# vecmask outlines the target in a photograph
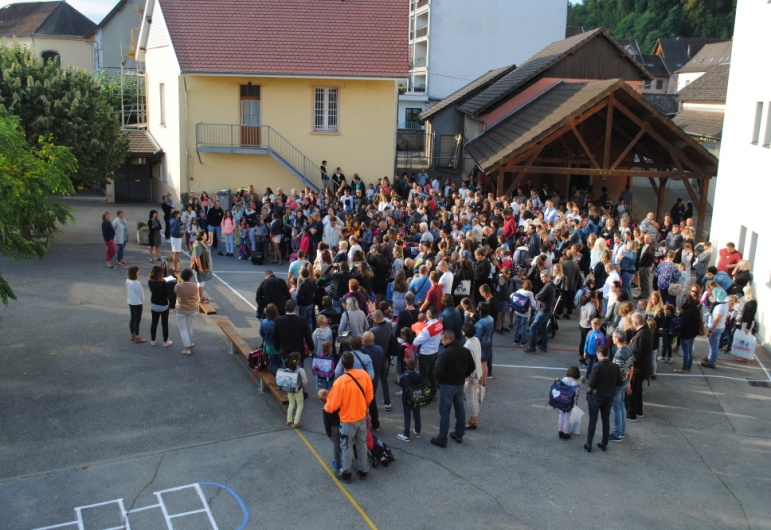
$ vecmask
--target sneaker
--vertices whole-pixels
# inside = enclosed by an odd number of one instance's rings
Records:
[[[634,415],[627,414],[626,419],[631,422],[638,422],[637,417],[638,416]]]
[[[391,411],[392,409],[392,405],[389,403],[384,405],[384,410],[387,411]]]
[[[338,470],[340,470],[341,469],[341,465],[339,461],[335,460],[333,460],[332,465],[333,469]]]
[[[443,448],[447,448],[447,444],[445,443],[441,443],[438,439],[434,437],[435,438],[431,438],[430,443],[435,446]]]
[[[665,358],[661,356],[657,356],[656,359],[656,360],[660,362],[664,362],[665,360]]]
[[[487,379],[492,379],[493,377],[493,375],[492,374],[488,374],[487,377]]]
[[[609,441],[612,442],[618,442],[618,443],[622,442],[622,438],[620,436],[616,436],[611,434],[609,437]]]
[[[421,433],[417,432],[414,430],[413,429],[413,433],[416,439],[417,438],[421,438]]]
[[[163,347],[168,347],[172,345],[173,343],[173,341],[168,340],[163,343]]]
[[[352,476],[350,472],[344,472],[341,474],[341,478],[342,482],[346,483],[350,483],[351,482],[351,478]]]
[[[157,342],[156,340],[151,340],[150,342],[151,346],[155,346]]]
[[[526,349],[525,349],[521,352],[528,354],[536,354],[536,350]]]
[[[410,442],[410,437],[403,434],[403,433],[399,433],[396,435],[397,439],[398,439],[404,442]]]

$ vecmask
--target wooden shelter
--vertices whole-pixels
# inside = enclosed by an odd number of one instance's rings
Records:
[[[658,197],[657,216],[663,215],[666,183],[669,178],[682,180],[691,200],[697,207],[698,216],[696,237],[702,237],[710,181],[717,173],[717,159],[621,79],[592,82],[558,82],[501,120],[464,146],[479,166],[496,183],[500,194],[510,195],[525,176],[550,175],[597,177],[604,180],[646,176]]]

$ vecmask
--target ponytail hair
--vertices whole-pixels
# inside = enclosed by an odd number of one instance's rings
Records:
[[[286,368],[291,371],[295,371],[300,363],[300,353],[296,352],[292,352],[287,359],[287,363]]]

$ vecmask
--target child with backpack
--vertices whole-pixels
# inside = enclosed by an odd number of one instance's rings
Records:
[[[572,408],[577,404],[580,387],[578,381],[581,372],[577,366],[570,366],[567,371],[566,376],[552,385],[552,392],[550,396],[549,404],[560,411],[558,422],[558,437],[564,441],[570,440],[573,427],[570,422]],[[559,390],[557,396],[554,395],[555,386]]]
[[[532,290],[532,282],[529,280],[524,280],[521,288],[510,296],[511,306],[516,319],[514,325],[514,345],[519,344],[522,346],[527,346],[527,335],[528,323],[532,310],[536,305]]]
[[[597,361],[597,351],[601,348],[605,348],[606,342],[605,334],[601,330],[602,321],[598,318],[594,318],[591,323],[592,329],[587,335],[584,345],[584,359],[587,363],[586,373],[587,377],[591,372],[593,366]]]
[[[415,400],[413,390],[423,387],[428,388],[428,395],[430,395],[430,387],[425,379],[417,370],[417,364],[416,359],[412,358],[406,361],[406,370],[400,377],[399,384],[402,389],[402,399],[404,418],[404,428],[403,433],[399,433],[395,436],[400,440],[406,442],[410,442],[410,429],[411,417],[414,417],[414,434],[416,438],[421,438],[421,431],[420,402]]]
[[[296,428],[302,427],[301,418],[304,405],[304,396],[303,389],[307,385],[308,381],[305,370],[300,365],[301,356],[299,352],[292,352],[287,359],[286,367],[278,370],[276,376],[276,382],[283,391],[287,393],[289,401],[287,413],[287,425]]]
[[[316,379],[316,387],[321,388],[330,389],[334,379],[334,371],[336,364],[333,353],[333,341],[326,340],[320,343],[320,350],[315,351],[312,360],[312,372]],[[314,342],[316,339],[315,332],[314,334]]]
[[[661,361],[671,363],[672,361],[672,345],[673,341],[680,333],[680,326],[681,324],[680,317],[675,315],[675,308],[673,304],[665,304],[665,323],[662,332]]]
[[[410,359],[416,359],[417,363],[418,348],[412,344],[415,338],[415,334],[407,327],[403,327],[400,333],[399,341],[400,345],[399,355],[397,357],[397,373],[402,374],[406,369],[406,362]]]
[[[326,433],[328,437],[333,444],[333,460],[332,465],[335,470],[339,471],[341,468],[341,460],[342,454],[340,442],[340,425],[339,410],[331,413],[324,410],[322,404],[323,421]],[[326,404],[329,393],[329,389],[320,389],[317,394],[321,403]]]

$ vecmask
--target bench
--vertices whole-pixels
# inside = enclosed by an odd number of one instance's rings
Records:
[[[217,313],[215,308],[213,304],[212,305],[210,301],[205,303],[199,301],[198,304],[199,312],[203,313],[206,315],[212,315]],[[178,272],[172,271],[172,273],[179,283],[183,283],[180,275]]]
[[[248,361],[252,349],[229,321],[222,319],[217,319],[216,323],[231,343],[231,354],[239,353]],[[259,390],[262,394],[266,385],[268,389],[281,404],[288,404],[288,398],[285,392],[281,391],[276,382],[275,377],[269,370],[261,370],[254,372],[260,381]]]

